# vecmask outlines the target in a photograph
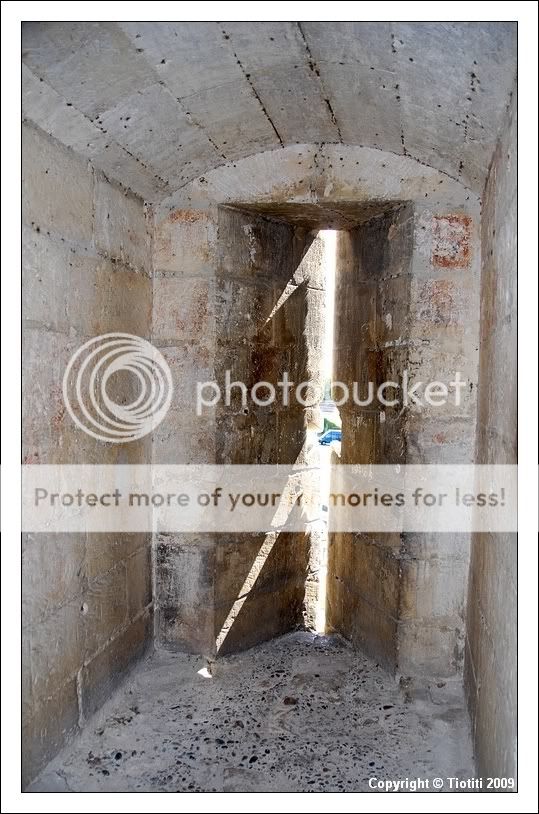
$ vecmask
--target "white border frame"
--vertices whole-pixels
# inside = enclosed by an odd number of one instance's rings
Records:
[[[4,466],[2,470],[4,536],[2,554],[3,749],[3,811],[94,811],[97,806],[117,811],[170,811],[202,805],[190,794],[180,802],[177,796],[116,794],[95,798],[89,794],[69,796],[20,794],[20,427],[20,322],[19,318],[20,286],[20,130],[17,119],[20,108],[20,20],[114,20],[151,13],[150,19],[167,19],[180,11],[194,20],[221,18],[241,21],[247,14],[260,20],[305,19],[308,13],[319,20],[339,18],[345,21],[359,15],[368,20],[432,20],[435,11],[437,21],[517,20],[519,24],[519,181],[519,419],[521,432],[519,448],[520,526],[519,591],[519,793],[489,796],[489,811],[535,812],[537,808],[537,514],[537,395],[536,391],[537,347],[537,6],[528,2],[436,2],[372,2],[368,4],[305,2],[238,3],[108,2],[2,2],[2,144],[2,203],[4,239],[2,243],[2,386]],[[288,793],[274,799],[261,794],[216,794],[210,805],[224,811],[273,811],[275,807],[304,811],[356,811],[361,805],[357,795],[310,794],[304,804]],[[451,811],[456,807],[478,812],[485,808],[476,794],[466,793],[455,799],[442,793],[434,799],[428,794],[400,796],[398,802],[383,795],[370,795],[367,805],[371,811]]]

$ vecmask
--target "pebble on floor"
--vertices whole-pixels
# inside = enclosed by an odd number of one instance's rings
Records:
[[[375,663],[351,648],[342,639],[301,632],[281,637],[245,652],[207,664],[198,657],[157,651],[136,670],[90,722],[76,741],[63,750],[31,785],[27,791],[96,792],[370,792],[369,778],[378,781],[474,777],[468,719],[460,683],[439,681],[415,689],[410,682],[397,682]]]

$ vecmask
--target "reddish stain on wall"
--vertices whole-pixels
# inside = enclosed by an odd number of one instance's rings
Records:
[[[468,215],[454,214],[455,215],[434,216],[433,223],[433,243],[432,262],[435,266],[447,268],[464,268],[468,266],[470,261],[470,243],[471,219]]]
[[[175,210],[169,214],[168,218],[170,222],[182,222],[193,223],[205,217],[205,213],[200,211],[194,210],[183,209]]]
[[[431,323],[439,325],[450,325],[456,323],[455,302],[455,286],[451,281],[443,279],[441,280],[430,280],[426,281],[421,290],[420,297],[421,308],[420,313],[420,318]]]

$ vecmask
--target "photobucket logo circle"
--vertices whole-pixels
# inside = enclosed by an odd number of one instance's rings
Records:
[[[126,333],[107,333],[93,338],[81,346],[72,356],[66,368],[63,379],[63,396],[66,407],[73,421],[87,434],[101,441],[112,443],[124,443],[139,439],[151,432],[164,418],[170,406],[173,393],[172,377],[168,364],[160,352],[150,343],[141,337]]]

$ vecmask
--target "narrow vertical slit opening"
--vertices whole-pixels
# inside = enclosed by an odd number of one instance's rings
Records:
[[[329,499],[331,466],[333,456],[340,456],[340,439],[341,421],[338,409],[332,399],[331,390],[333,371],[335,282],[336,264],[337,231],[333,230],[322,230],[319,234],[323,245],[322,266],[324,285],[324,308],[322,372],[324,387],[323,399],[320,405],[320,417],[321,425],[318,437],[320,460],[319,470],[320,506],[320,529],[318,537],[318,571],[319,575],[316,614],[316,632],[323,634],[326,632],[326,598],[328,559],[328,536],[330,503]]]

